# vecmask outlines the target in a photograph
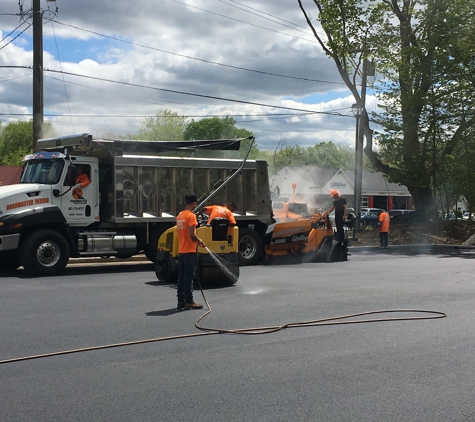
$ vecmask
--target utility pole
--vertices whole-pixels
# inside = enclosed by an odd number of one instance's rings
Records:
[[[356,231],[360,229],[361,218],[362,177],[363,166],[364,136],[364,131],[361,124],[361,119],[366,113],[365,105],[366,105],[367,76],[375,76],[375,70],[374,63],[365,58],[364,58],[363,63],[360,102],[352,106],[354,114],[357,119],[356,139],[355,150],[355,171],[354,194],[354,206],[357,217],[353,229],[353,238],[356,239]]]
[[[359,230],[361,211],[362,181],[363,153],[363,147],[364,149],[363,140],[364,134],[361,125],[361,116],[366,112],[365,108],[366,94],[367,74],[368,66],[368,60],[364,58],[363,63],[362,77],[361,98],[360,104],[361,108],[361,112],[357,119],[357,133],[355,151],[355,187],[354,191],[355,199],[355,210],[357,217],[355,224],[356,230]]]
[[[360,119],[362,114],[364,110],[364,107],[362,103],[359,102],[352,105],[352,111],[356,119],[355,146],[355,160],[354,183],[354,207],[356,215],[356,219],[353,226],[353,236],[352,240],[354,241],[358,240],[356,236],[357,228],[360,224],[360,216],[361,208],[360,204],[361,190],[362,170],[360,164],[360,154],[362,160],[362,142],[360,146],[360,133],[362,132],[360,129]]]
[[[33,152],[36,151],[36,147],[37,141],[43,137],[44,109],[43,82],[43,34],[42,27],[43,23],[42,12],[40,5],[40,0],[33,0],[33,146]]]

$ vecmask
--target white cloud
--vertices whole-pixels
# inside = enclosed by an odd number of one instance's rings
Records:
[[[58,72],[45,71],[45,113],[60,113],[66,116],[52,119],[61,132],[88,131],[92,133],[135,133],[144,115],[155,115],[157,109],[167,108],[182,115],[192,116],[235,115],[239,126],[254,132],[260,148],[273,149],[281,138],[306,147],[322,141],[351,144],[354,136],[354,119],[319,114],[284,118],[285,110],[263,106],[270,105],[322,112],[338,110],[347,115],[354,101],[340,80],[332,61],[326,58],[308,29],[296,2],[281,0],[200,1],[196,0],[125,1],[101,2],[90,0],[75,2],[56,0],[60,12],[55,19],[58,23],[44,23],[45,49],[44,68]],[[31,113],[32,95],[31,70],[0,68],[0,113],[12,113],[28,109]],[[0,66],[32,66],[32,61],[31,29],[0,51]],[[3,37],[19,25],[19,17],[0,15],[0,29]],[[2,12],[18,13],[18,0],[2,0]],[[135,87],[58,73],[59,71],[139,85]],[[298,99],[315,98],[314,104],[305,104]],[[200,95],[194,96],[163,91],[156,88]],[[216,97],[240,101],[232,102],[206,97]],[[7,122],[12,116],[0,115],[2,121]],[[115,115],[123,117],[86,117],[90,115],[107,116]],[[41,0],[42,7],[55,4]]]

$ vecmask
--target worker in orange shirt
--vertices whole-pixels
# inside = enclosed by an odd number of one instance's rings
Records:
[[[387,248],[388,246],[388,236],[390,224],[390,218],[389,214],[385,211],[383,210],[379,210],[379,214],[380,234],[380,248]]]
[[[202,240],[196,236],[197,219],[196,216],[192,211],[195,207],[197,202],[197,198],[195,194],[190,193],[185,196],[185,209],[177,215],[177,229],[179,248],[178,246],[179,260],[179,272],[177,286],[177,297],[178,301],[177,306],[178,309],[202,309],[203,306],[194,302],[193,297],[193,279],[195,271],[196,259],[196,253],[197,245],[201,247],[206,247]]]
[[[72,196],[76,199],[81,199],[83,198],[83,194],[82,189],[87,186],[91,183],[91,181],[85,170],[84,166],[80,164],[76,164],[76,184],[73,188],[72,192]]]
[[[200,212],[201,213],[209,215],[209,219],[208,220],[207,225],[210,225],[211,221],[215,218],[225,218],[229,220],[229,226],[236,226],[236,221],[233,212],[236,208],[236,206],[233,202],[229,202],[226,206],[212,205],[214,206],[208,206],[202,209]]]

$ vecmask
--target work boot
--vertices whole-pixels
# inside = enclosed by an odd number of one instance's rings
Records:
[[[184,309],[185,307],[185,303],[183,302],[178,302],[177,305],[177,309]]]
[[[185,309],[202,309],[203,307],[203,305],[198,304],[194,302],[192,303],[185,303]]]

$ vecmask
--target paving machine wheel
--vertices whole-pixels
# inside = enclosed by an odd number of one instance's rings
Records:
[[[161,226],[159,227],[153,227],[150,231],[150,235],[149,242],[146,246],[144,252],[146,256],[151,262],[155,262],[156,255],[158,247],[158,241],[160,237],[169,227],[163,228],[165,227]]]
[[[198,280],[202,287],[219,286],[230,286],[235,284],[239,277],[239,264],[237,254],[214,254],[220,264],[218,265],[216,261],[208,254],[198,254],[197,259],[197,264],[196,273]]]
[[[178,278],[178,273],[175,269],[172,262],[172,257],[167,252],[160,257],[156,259],[155,264],[155,273],[157,278],[160,282],[167,283],[176,283]]]
[[[207,248],[197,247],[196,268],[196,275],[200,283],[204,287],[215,286],[229,286],[235,284],[239,277],[239,270],[238,245],[239,231],[238,227],[228,227],[226,219],[226,225],[220,230],[209,226],[199,227],[196,231],[198,236],[205,244]],[[155,266],[155,271],[158,281],[166,283],[176,283],[178,278],[178,239],[176,226],[165,231],[160,237],[158,244],[159,247],[156,253]],[[199,287],[196,283],[194,287]]]
[[[238,245],[239,231],[238,227],[227,227],[228,222],[226,219],[221,231],[217,225],[213,227],[205,227],[197,229],[197,234],[207,246],[207,248],[198,248],[196,275],[202,287],[217,286],[227,286],[234,285],[237,281],[239,277],[239,260]],[[218,220],[217,224],[222,224]]]

